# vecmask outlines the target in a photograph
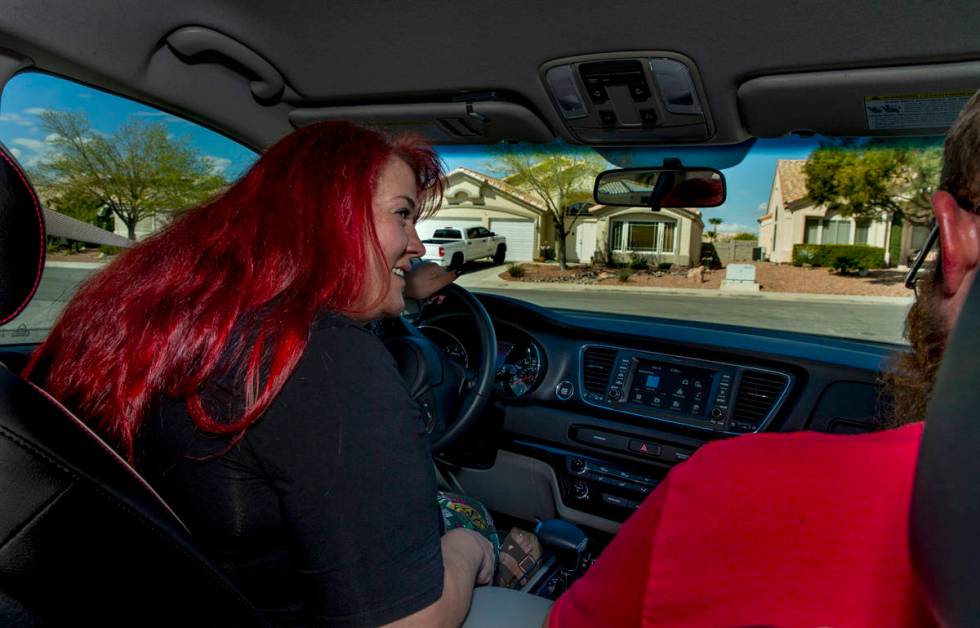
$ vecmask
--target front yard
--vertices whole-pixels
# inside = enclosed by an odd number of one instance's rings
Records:
[[[874,296],[889,296],[912,297],[911,291],[904,287],[904,272],[889,269],[868,271],[867,276],[841,275],[826,268],[807,268],[756,261],[756,280],[764,292],[778,292]],[[519,265],[523,273],[523,277],[514,277],[507,269],[499,276],[508,281],[622,285],[626,286],[718,290],[725,275],[725,269],[705,270],[701,282],[689,275],[687,267],[667,271],[616,269],[588,265],[572,266],[566,271],[561,271],[556,263],[526,263]]]

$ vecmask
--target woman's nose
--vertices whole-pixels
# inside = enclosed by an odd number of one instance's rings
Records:
[[[425,252],[425,247],[420,238],[414,224],[410,224],[408,228],[409,230],[409,238],[407,252],[413,257],[421,257]]]

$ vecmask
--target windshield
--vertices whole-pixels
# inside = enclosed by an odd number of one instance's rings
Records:
[[[479,224],[506,238],[506,257],[502,267],[489,258],[468,260],[459,283],[474,290],[503,294],[547,307],[726,324],[902,344],[901,328],[913,296],[903,283],[908,265],[925,242],[933,223],[929,199],[939,177],[941,138],[889,141],[864,138],[792,138],[755,141],[738,147],[683,149],[620,149],[602,152],[568,145],[489,147],[443,147],[440,151],[449,172],[444,202],[436,214],[418,225],[423,238],[432,233],[430,225]],[[609,207],[593,202],[592,189],[597,172],[618,167],[660,166],[667,157],[681,158],[685,167],[718,167],[727,179],[727,200],[716,208]]]
[[[460,239],[463,233],[472,234],[464,251],[439,251],[444,267],[464,256],[459,283],[473,291],[506,295],[549,308],[645,316],[833,336],[902,344],[901,329],[913,296],[902,284],[907,266],[926,241],[932,222],[929,198],[939,177],[940,138],[900,141],[794,137],[719,148],[594,150],[565,144],[458,147],[437,147],[448,172],[443,201],[435,214],[417,224],[421,239]],[[29,72],[15,77],[4,89],[0,120],[0,138],[23,164],[47,207],[136,242],[163,227],[178,208],[198,202],[233,182],[255,159],[254,153],[210,131],[160,111],[54,77]],[[149,189],[146,197],[165,200],[138,208],[116,205],[89,191],[65,134],[80,133],[81,145],[110,149],[135,133],[145,133],[160,153],[181,158],[187,170],[177,179],[194,183],[165,196]],[[725,204],[714,208],[613,207],[595,203],[591,195],[596,173],[619,167],[660,166],[673,157],[687,167],[718,168],[728,183]],[[36,298],[20,316],[0,328],[0,344],[40,342],[78,285],[114,259],[120,249],[49,237],[47,266]]]

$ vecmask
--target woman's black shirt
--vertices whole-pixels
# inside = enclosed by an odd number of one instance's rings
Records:
[[[227,446],[227,439],[203,434],[194,427],[183,400],[164,400],[148,418],[140,434],[137,467],[191,529],[194,538],[274,624],[376,625],[394,621],[432,604],[442,595],[443,573],[435,478],[419,408],[409,397],[392,357],[377,338],[349,318],[329,314],[315,325],[301,361],[266,413],[227,454],[212,457]],[[207,386],[207,406],[242,407],[240,387],[229,374]]]

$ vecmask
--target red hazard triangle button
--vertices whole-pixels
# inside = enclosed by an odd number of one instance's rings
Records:
[[[662,447],[656,443],[635,439],[630,439],[628,444],[629,450],[647,456],[657,457],[661,455],[662,451]]]

